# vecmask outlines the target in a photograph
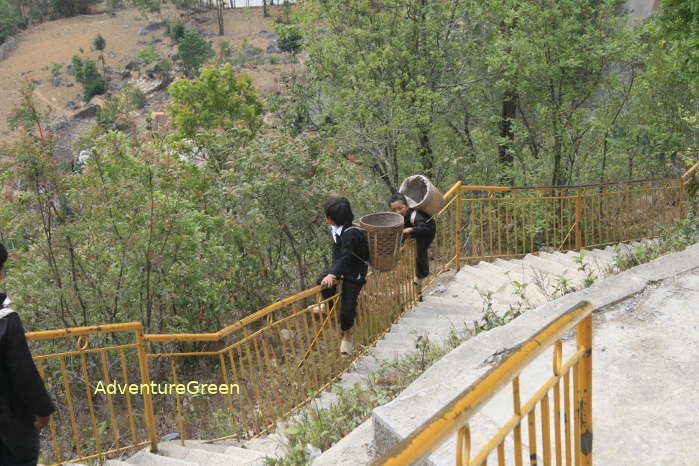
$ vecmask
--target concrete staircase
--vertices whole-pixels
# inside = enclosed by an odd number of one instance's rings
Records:
[[[520,259],[497,259],[491,263],[481,262],[475,265],[464,265],[458,273],[446,273],[424,291],[423,300],[400,318],[366,355],[358,360],[349,371],[344,374],[333,388],[320,394],[312,403],[319,409],[326,408],[337,400],[338,387],[348,389],[359,383],[363,383],[386,363],[398,357],[415,351],[418,338],[434,343],[443,343],[452,332],[472,328],[487,315],[501,317],[508,313],[518,313],[538,306],[569,292],[588,286],[590,282],[616,272],[614,247],[576,252],[542,252],[537,255],[530,254]],[[125,460],[108,460],[106,466],[146,465],[163,466],[248,466],[265,464],[265,457],[276,458],[286,456],[285,441],[283,429],[266,437],[242,442],[232,440],[210,444],[199,440],[188,440],[184,446],[178,441],[160,442],[158,454],[143,450]],[[356,448],[359,443],[369,445],[372,439],[371,422],[367,421],[337,445],[314,460],[313,465],[368,464],[368,449]],[[642,244],[619,245],[623,250]],[[342,447],[344,442],[354,446],[345,451]]]

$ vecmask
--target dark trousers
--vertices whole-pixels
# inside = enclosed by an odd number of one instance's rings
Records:
[[[344,279],[342,282],[342,291],[340,313],[340,324],[342,332],[349,330],[353,327],[357,312],[357,303],[360,292],[366,280],[352,280]],[[325,300],[336,294],[336,286],[329,288],[324,288],[321,293]],[[320,284],[320,280],[326,275],[323,275],[318,281]]]
[[[38,457],[28,458],[17,458],[9,449],[3,442],[0,438],[0,466],[36,466],[38,462]]]
[[[428,254],[428,250],[434,238],[431,238],[427,240],[416,240],[416,274],[417,278],[423,278],[428,276],[430,272]]]

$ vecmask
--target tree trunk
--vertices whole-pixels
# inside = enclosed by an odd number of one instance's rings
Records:
[[[421,128],[419,138],[419,145],[418,149],[423,168],[426,176],[430,178],[433,177],[434,159],[433,149],[432,151],[428,130],[425,128]]]
[[[268,18],[269,14],[267,6],[267,0],[263,0],[263,16]]]
[[[503,96],[501,112],[501,116],[499,124],[500,134],[500,141],[498,144],[498,159],[499,165],[506,170],[498,173],[499,182],[508,185],[512,183],[512,177],[510,172],[512,167],[513,161],[512,147],[514,142],[514,135],[512,129],[512,122],[516,116],[518,96],[513,90],[508,89]]]
[[[223,1],[225,0],[218,0],[217,7],[217,15],[219,30],[219,36],[223,36],[224,34],[223,10]]]

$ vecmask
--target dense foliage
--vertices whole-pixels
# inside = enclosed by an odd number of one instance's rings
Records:
[[[200,67],[207,61],[215,56],[215,52],[211,46],[199,32],[193,29],[185,29],[177,41],[178,54],[184,68],[185,75],[189,77],[193,77],[197,75]]]
[[[283,29],[284,49],[294,54],[303,43],[303,63],[289,79],[289,92],[264,100],[232,65],[204,66],[214,52],[202,36],[176,22],[169,30],[187,76],[170,85],[170,126],[156,133],[140,132],[130,113],[145,102],[131,90],[115,93],[99,113],[99,126],[82,144],[82,162],[74,172],[67,161],[53,159],[54,139],[26,91],[24,104],[12,114],[14,126],[26,128],[19,142],[0,148],[4,202],[0,205],[0,238],[12,251],[9,288],[19,307],[32,314],[33,329],[141,319],[151,331],[211,331],[287,294],[312,285],[327,260],[327,232],[320,206],[329,193],[342,193],[352,200],[356,216],[385,208],[385,198],[407,174],[426,173],[442,188],[459,179],[470,184],[560,185],[679,175],[696,155],[699,142],[699,60],[697,53],[699,11],[694,0],[667,0],[662,11],[639,26],[628,26],[620,0],[443,0],[329,1],[307,0]],[[96,62],[79,58],[72,66],[87,96],[100,91]],[[145,48],[140,57],[155,64],[160,58]],[[218,62],[232,60],[222,49]],[[0,0],[0,13],[10,4]]]
[[[83,85],[84,95],[84,100],[89,101],[93,96],[102,94],[106,91],[107,85],[106,78],[99,73],[95,61],[88,58],[81,58],[80,56],[74,55],[72,59],[72,72],[78,82]]]
[[[360,155],[389,189],[394,189],[403,177],[420,170],[445,185],[457,179],[474,184],[556,185],[594,182],[677,173],[669,163],[696,138],[696,128],[662,138],[653,133],[653,125],[638,124],[650,117],[668,125],[680,123],[670,109],[696,103],[696,99],[683,102],[676,95],[660,100],[653,94],[667,83],[667,92],[690,93],[687,78],[670,72],[682,62],[666,54],[667,43],[658,42],[648,26],[630,27],[622,14],[622,0],[572,0],[533,2],[506,0],[426,2],[422,0],[394,0],[378,3],[367,0],[354,2],[306,2],[302,16],[309,69],[314,125],[326,133],[342,152]],[[654,60],[665,60],[663,74],[656,73]],[[647,126],[649,134],[638,134],[640,126]]]
[[[220,125],[221,130],[207,133],[208,147],[220,147],[227,157],[212,164],[198,157],[198,149],[175,138],[160,138],[153,135],[110,131],[89,140],[89,154],[72,173],[52,158],[53,135],[43,127],[27,89],[25,131],[20,142],[2,150],[5,160],[0,171],[6,201],[0,205],[0,238],[12,251],[9,288],[16,302],[28,315],[34,329],[139,320],[152,331],[211,331],[235,320],[285,294],[310,285],[323,266],[327,250],[325,220],[320,208],[328,192],[352,193],[351,167],[341,166],[319,141],[305,135],[293,138],[262,127],[259,119],[250,124],[259,131],[257,139],[241,138],[236,125],[228,126],[227,122],[255,116],[261,108],[246,79],[239,79],[227,65],[219,69],[203,69],[201,76],[190,84],[196,87],[217,75],[211,94],[229,98],[228,103],[244,98],[244,105],[228,107],[220,114],[198,107],[201,117]],[[176,116],[187,104],[174,96]],[[216,94],[220,90],[238,90],[238,95]]]

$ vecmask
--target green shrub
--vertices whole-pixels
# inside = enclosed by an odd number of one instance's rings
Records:
[[[295,55],[302,49],[302,35],[298,27],[291,25],[287,26],[282,26],[277,29],[280,37],[278,41],[279,48],[284,52]]]
[[[211,46],[204,38],[204,37],[195,30],[187,29],[177,42],[179,57],[182,63],[186,76],[191,78],[197,76],[200,68],[207,61],[215,56],[215,53]]]
[[[136,55],[138,59],[140,59],[145,65],[149,65],[157,61],[160,57],[156,49],[151,45],[143,48],[138,51]]]
[[[85,101],[89,101],[93,96],[105,93],[106,92],[107,84],[106,79],[98,73],[96,62],[90,59],[82,59],[78,56],[74,54],[72,61],[73,68],[72,72],[76,79],[83,87]]]

